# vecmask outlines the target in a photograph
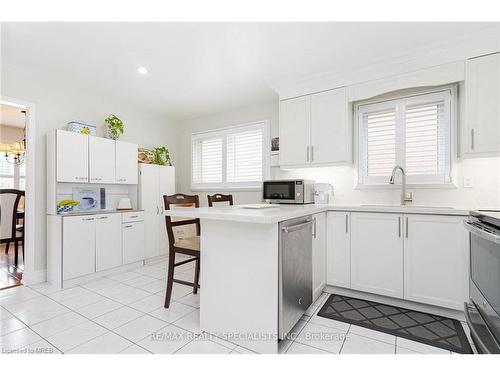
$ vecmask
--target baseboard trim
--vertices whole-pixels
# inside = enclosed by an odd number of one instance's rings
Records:
[[[168,255],[167,254],[164,254],[150,258],[148,258],[144,260],[144,264],[147,265],[153,264],[163,260],[167,260],[168,259]]]
[[[380,303],[383,303],[409,309],[437,315],[443,316],[461,321],[465,321],[464,311],[457,310],[410,301],[365,292],[339,287],[327,285],[323,291],[334,294],[338,294],[350,297],[365,299]]]
[[[44,270],[31,271],[27,271],[23,272],[22,283],[24,285],[33,285],[46,282],[47,278],[47,273],[46,269],[42,269]]]

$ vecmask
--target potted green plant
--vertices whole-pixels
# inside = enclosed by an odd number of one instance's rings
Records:
[[[116,116],[114,114],[110,114],[105,120],[106,126],[106,136],[111,139],[116,140],[118,139],[120,135],[124,133],[124,125],[122,121]]]
[[[171,166],[171,163],[169,151],[165,146],[160,146],[162,147],[155,147],[154,150],[155,159],[154,157],[154,163],[158,165],[169,166]]]

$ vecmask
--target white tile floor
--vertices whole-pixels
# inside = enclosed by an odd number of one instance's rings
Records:
[[[192,294],[192,288],[174,283],[173,300],[169,309],[163,309],[166,269],[166,260],[133,270],[112,275],[95,280],[64,290],[59,290],[47,284],[42,284],[29,287],[24,286],[0,291],[0,345],[2,353],[95,353],[110,354],[114,353],[135,354],[162,353],[190,354],[243,354],[252,352],[245,348],[202,332],[199,325],[199,295]],[[294,328],[289,339],[280,343],[280,353],[293,354],[348,354],[352,353],[387,354],[451,353],[441,349],[352,325],[320,317],[315,315],[327,297],[324,293],[306,313]],[[184,265],[177,278],[192,279],[193,265]]]

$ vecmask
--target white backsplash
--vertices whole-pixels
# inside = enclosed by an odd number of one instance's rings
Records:
[[[457,208],[500,208],[500,157],[492,157],[488,158],[470,158],[461,160],[457,164],[456,188],[413,188],[409,185],[408,190],[413,192],[413,205],[451,206]],[[399,184],[393,187],[387,184],[387,188],[356,188],[355,177],[357,172],[353,166],[338,166],[334,167],[306,168],[284,170],[277,168],[273,168],[273,179],[291,178],[302,178],[332,184],[334,189],[333,203],[337,205],[382,204],[399,204],[400,194]],[[473,181],[473,188],[463,188],[463,176],[471,177]]]

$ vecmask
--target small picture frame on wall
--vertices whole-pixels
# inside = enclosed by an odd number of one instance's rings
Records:
[[[279,137],[275,137],[271,139],[271,152],[278,152],[279,150]]]

